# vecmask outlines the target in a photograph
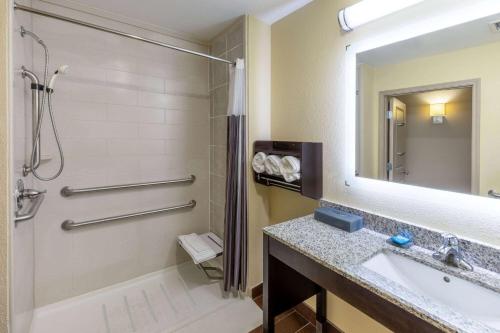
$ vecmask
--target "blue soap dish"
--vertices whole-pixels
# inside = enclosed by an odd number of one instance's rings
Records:
[[[389,244],[406,249],[411,247],[413,244],[413,236],[410,232],[405,230],[398,233],[390,237],[387,241]]]

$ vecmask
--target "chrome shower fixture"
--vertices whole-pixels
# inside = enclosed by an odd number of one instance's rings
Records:
[[[21,26],[20,29],[20,33],[22,37],[25,37],[25,35],[29,35],[31,37],[37,42],[43,46],[46,47],[43,41],[37,35],[30,31],[25,29],[24,26]]]
[[[48,83],[49,52],[47,47],[41,38],[34,33],[21,26],[20,31],[22,37],[29,36],[35,40],[39,44],[43,47],[45,55],[45,61],[43,83],[42,85],[38,78],[33,72],[28,70],[23,66],[21,71],[23,78],[27,77],[31,80],[32,100],[32,112],[33,116],[32,123],[32,148],[30,156],[29,163],[24,165],[23,170],[23,175],[26,176],[31,172],[37,179],[44,181],[49,181],[58,177],[61,173],[64,167],[64,156],[58,133],[52,108],[52,96],[55,83],[58,76],[67,72],[69,65],[63,65],[58,68],[52,76]],[[46,107],[45,102],[47,99],[47,106],[52,129],[59,153],[60,159],[60,165],[58,170],[54,175],[46,177],[39,175],[36,171],[40,164],[41,160],[41,130]]]

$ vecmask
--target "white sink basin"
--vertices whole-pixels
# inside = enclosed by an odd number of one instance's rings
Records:
[[[393,281],[415,293],[426,297],[445,305],[470,318],[481,322],[500,331],[500,294],[493,291],[470,282],[444,273],[431,267],[408,258],[391,252],[383,252],[376,255],[361,265]]]

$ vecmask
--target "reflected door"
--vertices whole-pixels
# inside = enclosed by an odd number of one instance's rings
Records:
[[[406,149],[407,129],[406,106],[402,101],[392,96],[389,100],[389,115],[388,119],[389,125],[389,138],[388,143],[389,147],[388,152],[389,152],[388,161],[388,177],[389,181],[404,183],[406,176],[408,173],[406,162]]]

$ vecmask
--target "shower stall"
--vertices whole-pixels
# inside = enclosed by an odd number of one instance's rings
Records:
[[[253,302],[245,297],[228,297],[223,293],[219,282],[208,279],[202,270],[195,266],[176,240],[179,235],[212,232],[223,239],[224,227],[228,85],[229,70],[236,59],[245,57],[245,17],[240,18],[208,45],[165,34],[76,8],[59,6],[50,1],[26,0],[14,4],[12,24],[13,140],[12,184],[17,184],[18,205],[12,230],[11,327],[13,333],[166,332],[235,331],[227,327],[227,318],[238,318],[241,332],[257,327],[262,315]],[[221,265],[220,259],[212,262],[213,266]]]

